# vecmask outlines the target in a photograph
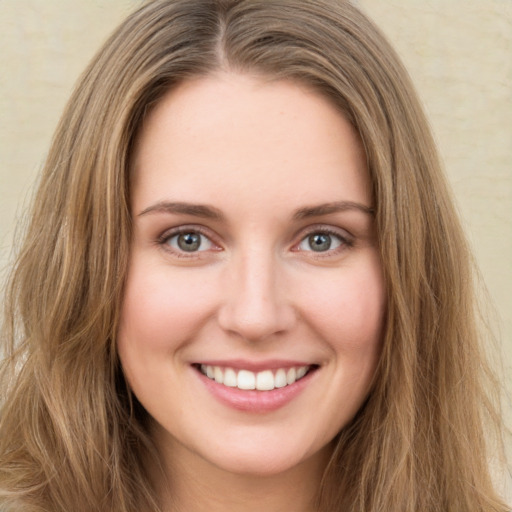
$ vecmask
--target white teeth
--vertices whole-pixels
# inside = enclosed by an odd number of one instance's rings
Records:
[[[232,369],[231,368],[227,368],[224,373],[224,380],[223,384],[229,387],[237,387],[237,377],[236,372]]]
[[[219,383],[222,384],[224,379],[224,375],[222,370],[220,367],[216,366],[214,368],[214,380]]]
[[[274,380],[274,376],[271,370],[266,370],[258,373],[256,377],[256,389],[261,390],[271,390],[275,388]]]
[[[280,368],[275,371],[271,370],[265,370],[256,373],[248,370],[236,370],[232,368],[223,368],[218,366],[202,365],[200,367],[201,372],[209,378],[220,384],[230,387],[236,387],[242,390],[250,390],[269,391],[277,388],[281,388],[292,384],[306,375],[310,367],[306,366],[284,368]]]
[[[239,370],[237,378],[237,388],[244,390],[251,390],[255,389],[256,385],[256,378],[254,373],[250,371],[244,370]]]
[[[296,378],[297,380],[305,376],[305,375],[307,371],[307,367],[303,366],[303,367],[298,368],[296,374]]]
[[[276,388],[278,388],[285,387],[287,384],[286,373],[284,369],[280,369],[276,372],[274,384]]]

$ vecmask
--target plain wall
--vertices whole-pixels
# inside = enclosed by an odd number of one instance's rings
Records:
[[[498,312],[507,375],[512,375],[512,190],[512,0],[359,0],[358,4],[371,16],[388,36],[405,62],[425,104],[460,211],[482,273]],[[80,72],[110,32],[132,9],[141,4],[140,0],[2,0],[0,5],[0,268],[4,273],[10,255],[16,219],[22,216],[48,148],[52,134],[64,105]],[[507,387],[512,391],[512,378]]]

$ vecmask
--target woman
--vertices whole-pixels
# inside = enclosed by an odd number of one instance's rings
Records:
[[[13,510],[89,511],[192,510],[397,511],[505,511],[490,482],[484,427],[499,434],[492,379],[479,349],[468,250],[442,176],[427,125],[404,69],[377,29],[349,3],[329,0],[223,1],[160,0],[149,3],[125,21],[91,63],[71,99],[54,138],[23,247],[12,277],[7,305],[8,355],[3,373],[5,394],[0,431],[1,496]]]

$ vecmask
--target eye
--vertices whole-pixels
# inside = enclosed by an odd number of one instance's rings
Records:
[[[214,246],[213,242],[206,236],[197,231],[191,230],[187,231],[184,231],[168,236],[163,240],[163,244],[167,245],[176,252],[182,252],[191,253],[211,250]]]
[[[334,233],[321,231],[309,233],[297,246],[298,251],[311,251],[320,253],[323,252],[332,251],[337,249],[343,245],[349,245],[348,241],[340,235]]]

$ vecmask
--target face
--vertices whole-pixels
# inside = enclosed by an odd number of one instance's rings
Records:
[[[353,417],[367,397],[378,359],[385,304],[385,295],[373,221],[370,184],[361,143],[351,126],[326,99],[293,82],[272,82],[237,74],[220,74],[184,83],[166,95],[146,119],[136,147],[133,172],[132,205],[134,232],[118,340],[119,356],[129,385],[153,420],[153,433],[162,453],[233,473],[273,474],[312,464],[329,451],[332,439]]]

